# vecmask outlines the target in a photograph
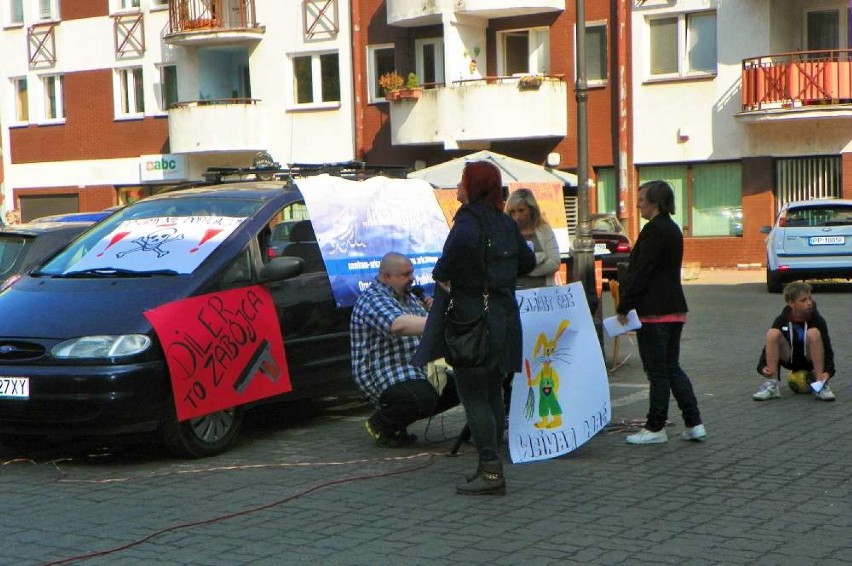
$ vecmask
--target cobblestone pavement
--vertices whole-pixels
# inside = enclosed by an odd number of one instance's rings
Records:
[[[701,444],[679,440],[683,424],[673,403],[668,444],[629,447],[624,436],[641,425],[647,406],[647,387],[634,345],[621,348],[628,360],[610,375],[613,423],[579,450],[556,460],[507,466],[508,494],[504,497],[465,497],[454,494],[453,485],[476,466],[472,446],[465,445],[457,459],[444,456],[464,421],[458,409],[413,429],[424,441],[409,449],[383,450],[372,445],[362,427],[369,410],[357,400],[326,402],[318,416],[285,423],[283,407],[255,413],[236,448],[223,456],[195,461],[174,460],[146,444],[6,446],[0,449],[0,479],[4,508],[0,524],[0,564],[232,565],[237,564],[687,564],[852,564],[850,469],[852,465],[852,401],[849,316],[852,285],[816,286],[815,297],[832,330],[839,372],[832,384],[839,400],[830,404],[784,390],[781,399],[757,404],[750,397],[759,382],[755,367],[764,329],[783,304],[781,296],[766,294],[762,272],[702,271],[685,286],[692,312],[683,337],[682,363],[694,383],[710,438]],[[604,315],[612,309],[607,295]]]

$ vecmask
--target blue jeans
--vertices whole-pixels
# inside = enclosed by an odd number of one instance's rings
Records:
[[[459,397],[464,408],[468,426],[477,449],[480,461],[490,461],[498,458],[499,448],[505,426],[506,415],[503,384],[506,379],[505,373],[501,372],[492,360],[487,360],[486,366],[473,368],[455,368],[456,382]]]
[[[670,395],[674,396],[687,427],[693,427],[702,423],[697,402],[690,379],[679,365],[680,339],[684,323],[643,323],[642,327],[637,331],[638,347],[644,370],[650,383],[650,405],[645,427],[648,431],[657,432],[664,428],[667,420]]]

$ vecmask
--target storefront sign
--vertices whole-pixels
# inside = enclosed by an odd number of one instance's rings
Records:
[[[155,182],[164,181],[183,180],[187,178],[187,169],[186,156],[174,154],[157,154],[153,155],[146,155],[140,156],[140,180],[143,182]]]

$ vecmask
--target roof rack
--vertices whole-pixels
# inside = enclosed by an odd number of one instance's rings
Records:
[[[212,184],[219,184],[227,181],[274,180],[290,181],[294,179],[323,174],[328,174],[354,180],[358,180],[380,175],[396,178],[405,178],[410,169],[402,166],[369,165],[362,161],[348,161],[344,162],[312,164],[302,163],[293,163],[284,168],[277,163],[267,167],[209,167],[203,175],[205,183]]]

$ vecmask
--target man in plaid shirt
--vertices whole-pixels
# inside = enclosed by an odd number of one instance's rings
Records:
[[[382,258],[377,276],[373,284],[360,295],[353,309],[350,325],[353,376],[362,393],[376,407],[376,411],[365,424],[367,431],[379,446],[398,447],[409,445],[416,441],[416,435],[407,433],[407,427],[417,420],[437,414],[459,403],[454,382],[450,379],[440,395],[428,379],[425,367],[411,365],[410,361],[418,347],[426,322],[427,306],[431,306],[431,298],[421,301],[412,294],[413,268],[407,256],[394,252],[390,252]]]

